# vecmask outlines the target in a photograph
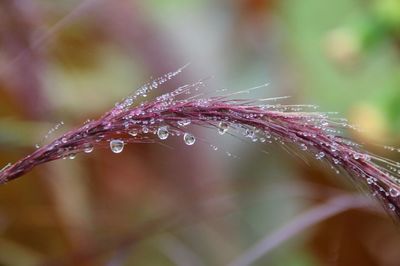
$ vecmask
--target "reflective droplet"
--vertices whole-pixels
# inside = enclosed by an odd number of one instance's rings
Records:
[[[74,153],[72,153],[68,155],[68,158],[72,160],[76,158],[76,154]]]
[[[169,134],[167,127],[160,127],[159,129],[158,127],[157,133],[158,137],[162,140],[164,140],[168,138]]]
[[[252,138],[254,135],[254,131],[250,129],[246,129],[244,133],[244,136],[247,137]]]
[[[306,144],[301,144],[300,147],[301,150],[306,151],[308,148]]]
[[[393,197],[398,197],[400,195],[400,191],[398,189],[394,188],[390,188],[389,191],[390,195]]]
[[[354,153],[353,156],[354,159],[356,160],[360,159],[360,155],[358,153]]]
[[[184,138],[184,142],[188,145],[192,145],[194,144],[196,140],[194,136],[193,135],[189,133],[185,133],[183,137]]]
[[[316,154],[316,159],[319,160],[323,159],[325,157],[325,153],[323,152],[318,152],[320,153]]]
[[[218,133],[221,135],[225,134],[228,130],[229,126],[229,124],[225,122],[220,122],[219,124]]]
[[[121,140],[112,140],[110,143],[110,150],[111,148],[112,152],[117,153],[121,153],[123,151],[124,147],[124,142]]]
[[[186,126],[190,124],[192,122],[190,120],[186,119],[185,120],[181,120],[176,123],[180,126]]]
[[[84,151],[86,153],[90,153],[94,150],[94,146],[91,144],[87,144],[86,146],[85,144]]]
[[[35,144],[35,148],[38,149],[40,148],[40,145],[39,144]]]
[[[142,129],[143,133],[145,133],[145,134],[149,132],[149,129],[145,126],[143,126]]]
[[[134,137],[136,137],[138,134],[137,130],[133,129],[134,130],[129,131],[129,134]]]

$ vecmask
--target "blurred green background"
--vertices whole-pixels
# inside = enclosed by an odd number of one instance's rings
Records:
[[[318,105],[323,111],[336,111],[361,128],[362,132],[348,133],[372,151],[395,160],[400,160],[399,154],[378,148],[384,144],[400,146],[400,0],[345,0],[329,1],[307,0],[276,1],[272,0],[149,0],[80,0],[1,0],[0,5],[0,166],[15,161],[33,150],[35,144],[49,142],[43,136],[60,121],[66,123],[51,138],[105,112],[116,102],[150,79],[190,62],[190,67],[177,79],[151,95],[155,96],[185,83],[212,76],[205,89],[212,92],[221,88],[233,92],[269,82],[269,86],[254,92],[248,97],[292,96],[285,103]],[[179,139],[168,139],[169,148],[152,144],[131,145],[118,156],[107,150],[96,150],[90,155],[80,155],[74,160],[62,160],[39,167],[29,174],[0,188],[0,265],[226,265],[248,254],[249,248],[272,234],[307,210],[329,199],[337,192],[352,195],[360,192],[344,177],[338,176],[327,166],[311,162],[311,166],[273,145],[263,147],[201,129],[193,129],[201,140],[189,148]],[[293,235],[273,249],[257,257],[251,265],[400,265],[400,237],[397,225],[384,214],[367,209],[346,211]],[[218,146],[218,151],[213,151],[207,143]]]

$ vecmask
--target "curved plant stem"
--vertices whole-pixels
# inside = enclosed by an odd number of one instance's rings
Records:
[[[311,209],[292,219],[291,221],[269,235],[262,239],[251,247],[232,262],[228,266],[244,266],[251,265],[257,260],[289,239],[290,239],[307,229],[319,223],[336,215],[352,209],[364,208],[371,204],[371,201],[367,197],[350,195],[342,195],[329,200],[329,201]]]
[[[189,132],[192,125],[216,129],[223,136],[228,130],[230,134],[241,136],[252,142],[256,142],[262,145],[275,142],[288,151],[296,150],[307,153],[319,161],[324,161],[339,174],[342,173],[352,178],[356,185],[367,188],[383,205],[388,212],[400,218],[400,164],[370,153],[362,148],[362,146],[344,137],[341,130],[351,127],[348,123],[329,114],[315,111],[313,106],[301,105],[273,105],[264,103],[274,99],[262,99],[254,100],[232,99],[227,96],[201,98],[197,91],[204,85],[202,81],[180,87],[172,92],[164,94],[151,101],[145,101],[137,105],[133,103],[139,98],[145,98],[151,90],[160,86],[182,71],[182,69],[169,73],[143,86],[135,93],[122,100],[97,120],[90,121],[78,128],[70,131],[0,172],[0,184],[22,176],[41,164],[62,158],[75,158],[76,154],[83,152],[89,153],[96,147],[111,147],[112,152],[121,153],[126,143],[143,143],[164,141],[170,136],[181,136],[187,145],[193,145],[197,138]]]

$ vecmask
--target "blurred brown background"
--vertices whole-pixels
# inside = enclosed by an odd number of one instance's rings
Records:
[[[351,136],[373,151],[399,161],[399,154],[380,149],[376,144],[400,145],[400,0],[340,0],[336,1],[210,0],[57,0],[1,0],[0,5],[0,168],[32,151],[37,143],[46,143],[45,134],[61,120],[66,124],[48,138],[51,138],[89,119],[97,117],[144,82],[191,62],[191,66],[177,79],[151,95],[156,95],[182,84],[210,76],[207,87],[209,91],[225,88],[233,92],[269,82],[270,86],[251,93],[250,98],[291,95],[289,103],[317,104],[323,111],[337,111],[365,130]],[[169,148],[153,144],[130,145],[118,156],[107,150],[96,150],[89,155],[80,155],[74,160],[62,160],[39,167],[29,174],[0,188],[0,265],[228,265],[250,255],[254,260],[250,265],[400,265],[400,237],[398,225],[381,212],[365,197],[368,208],[339,212],[329,219],[314,223],[297,234],[279,228],[293,222],[296,229],[298,217],[334,198],[342,194],[358,197],[359,191],[344,177],[338,176],[327,166],[311,162],[311,166],[272,144],[264,148],[270,153],[266,156],[256,144],[241,142],[229,136],[220,136],[213,131],[196,129],[196,135],[205,140],[188,147],[179,139],[168,139]],[[259,240],[270,240],[274,234],[280,237],[287,235],[287,240],[256,256],[249,251]],[[208,143],[219,147],[215,152]]]

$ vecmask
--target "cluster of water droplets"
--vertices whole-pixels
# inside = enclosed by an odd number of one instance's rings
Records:
[[[184,68],[185,68],[189,65],[188,64],[184,66],[175,71],[171,72],[169,72],[158,78],[154,79],[150,82],[147,83],[142,86],[133,94],[124,99],[122,102],[116,103],[115,108],[116,106],[116,112],[120,111],[131,106],[135,101],[137,98],[142,97],[147,97],[147,96],[153,89],[157,89],[157,88],[182,72]]]
[[[384,146],[384,149],[392,152],[396,151],[400,153],[400,148],[398,148],[391,146]]]
[[[57,123],[54,127],[50,129],[44,137],[46,139],[47,139],[56,131],[65,124],[64,123],[62,120],[61,122]]]
[[[152,133],[156,135],[160,140],[166,140],[170,135],[175,136],[179,136],[183,133],[183,140],[185,144],[190,146],[196,143],[196,139],[193,134],[186,132],[184,133],[181,131],[175,129],[171,131],[167,125],[156,127],[158,128],[150,127],[143,124],[140,128],[136,128],[129,130],[129,135],[133,137],[138,137],[143,138],[143,134],[148,134]],[[113,153],[120,153],[123,151],[125,143],[123,139],[112,139],[109,144],[110,148]],[[176,123],[183,127],[189,125],[191,121],[189,120],[181,120]],[[88,153],[92,151],[94,147],[87,147],[84,151]]]
[[[189,125],[191,124],[191,120],[189,119],[181,119],[183,120],[179,120],[177,123],[180,127],[184,127]]]
[[[322,152],[318,152],[315,156],[315,157],[317,160],[321,160],[325,157],[325,153],[321,151]]]
[[[61,121],[58,123],[47,132],[43,138],[41,142],[43,142],[47,140],[50,136],[64,125],[64,123],[65,122]],[[36,145],[35,143],[35,148],[40,148],[41,144],[37,143]]]

